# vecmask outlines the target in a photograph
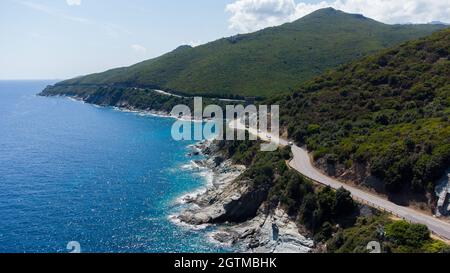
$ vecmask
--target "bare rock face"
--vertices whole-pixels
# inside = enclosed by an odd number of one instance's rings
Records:
[[[450,171],[449,169],[447,176],[442,178],[437,184],[436,190],[436,194],[438,197],[437,209],[436,214],[439,217],[446,217],[450,216]]]
[[[179,217],[180,220],[189,224],[197,225],[206,224],[235,223],[240,223],[256,216],[256,214],[261,205],[267,197],[268,189],[249,187],[250,181],[243,181],[235,181],[225,186],[208,190],[205,194],[200,196],[192,202],[197,205],[197,206],[182,213]]]
[[[207,155],[207,159],[197,163],[197,165],[209,168],[214,172],[213,186],[204,193],[189,201],[196,206],[183,212],[178,218],[183,222],[193,225],[224,223],[228,222],[239,223],[255,216],[259,208],[266,198],[268,193],[269,188],[259,187],[255,187],[252,182],[238,177],[246,170],[244,166],[235,165],[229,160],[224,160],[218,149],[214,144],[207,142],[196,144],[194,148]]]
[[[233,199],[229,199],[229,202],[223,204],[224,212],[221,216],[213,220],[216,223],[222,223],[226,222],[239,223],[247,220],[251,218],[256,216],[257,211],[266,199],[268,194],[268,189],[261,187],[245,187],[244,185],[244,190],[239,197]]]
[[[314,248],[314,244],[313,240],[307,238],[299,233],[298,228],[295,223],[291,220],[283,210],[278,209],[273,213],[267,215],[261,211],[255,218],[235,226],[223,227],[210,235],[213,239],[223,244],[239,246],[244,252],[255,253],[307,253],[312,252]]]
[[[314,162],[315,166],[327,175],[338,179],[344,181],[355,182],[358,184],[367,186],[373,188],[377,190],[382,191],[383,187],[383,183],[376,178],[372,175],[370,169],[370,165],[361,163],[355,162],[352,166],[348,167],[343,164],[332,162],[326,158],[321,158]]]
[[[251,181],[245,179],[241,175],[245,170],[244,166],[235,165],[229,160],[224,160],[214,145],[203,143],[199,148],[203,154],[207,154],[208,159],[200,163],[214,171],[214,178],[211,187],[204,193],[189,199],[187,203],[191,204],[190,208],[184,211],[176,217],[178,221],[189,225],[200,226],[207,224],[214,224],[219,228],[209,236],[218,243],[232,246],[236,246],[246,252],[269,253],[269,252],[302,253],[311,252],[314,248],[314,242],[300,234],[297,226],[282,209],[278,209],[271,213],[266,210],[264,204],[271,186],[256,185]]]

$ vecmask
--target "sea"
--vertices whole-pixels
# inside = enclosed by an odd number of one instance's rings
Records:
[[[126,112],[116,109],[92,105],[62,97],[41,97],[36,95],[54,81],[0,81],[0,253],[65,253],[75,251],[86,253],[206,253],[229,252],[234,250],[217,244],[207,236],[215,227],[207,225],[201,229],[180,225],[170,218],[185,207],[180,200],[181,196],[205,187],[211,175],[207,170],[195,168],[189,156],[191,141],[174,141],[171,136],[172,119],[140,113]]]

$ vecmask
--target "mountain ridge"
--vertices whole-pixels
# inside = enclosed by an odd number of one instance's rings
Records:
[[[268,97],[276,93],[288,93],[307,80],[337,66],[373,53],[404,41],[425,36],[446,27],[441,25],[387,25],[362,16],[331,9],[321,9],[293,22],[247,34],[241,34],[221,39],[195,47],[182,46],[159,57],[144,61],[128,67],[117,68],[60,82],[54,86],[87,85],[101,85],[155,88],[181,94],[226,97],[241,97],[245,96]]]

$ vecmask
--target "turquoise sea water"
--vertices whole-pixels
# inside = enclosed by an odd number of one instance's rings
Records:
[[[205,180],[199,171],[182,168],[192,160],[186,156],[190,142],[175,142],[170,135],[173,120],[122,112],[107,108],[102,108],[63,98],[47,98],[35,96],[51,81],[0,81],[0,252],[67,252],[66,246],[69,241],[79,241],[82,252],[217,252],[228,251],[211,243],[206,236],[207,230],[195,231],[175,225],[167,217],[181,208],[174,203],[178,196],[205,185]]]

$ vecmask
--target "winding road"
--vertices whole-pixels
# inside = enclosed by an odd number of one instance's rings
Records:
[[[180,98],[192,99],[195,97],[191,96],[183,96],[175,94],[160,90],[154,89],[153,91],[161,95],[173,97]],[[227,102],[235,102],[233,103],[245,102],[245,100],[232,99],[216,98],[208,98],[214,101]],[[144,89],[139,89],[141,90],[146,90]],[[138,89],[140,88],[136,88]]]
[[[381,210],[386,211],[396,216],[412,223],[417,223],[426,225],[434,234],[444,239],[450,240],[450,224],[432,216],[427,215],[423,213],[410,208],[397,205],[384,198],[362,190],[356,187],[344,183],[328,176],[324,174],[314,167],[309,154],[306,150],[293,144],[292,146],[293,160],[289,163],[291,167],[307,178],[317,183],[328,186],[334,189],[338,189],[342,187],[349,191],[354,199],[360,202]],[[289,141],[277,137],[268,133],[260,132],[253,128],[248,128],[238,120],[231,121],[228,127],[240,130],[246,130],[250,133],[259,137],[264,141],[273,141],[278,142],[280,146],[289,146]]]

